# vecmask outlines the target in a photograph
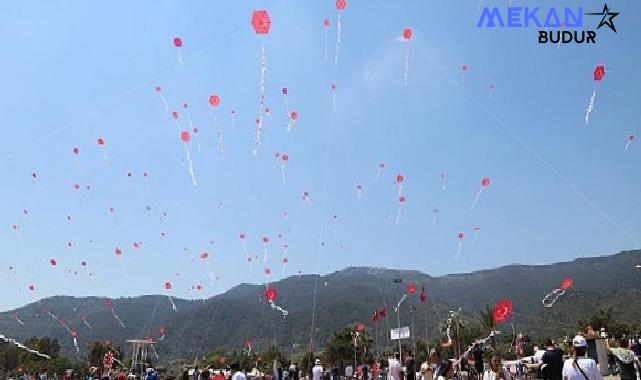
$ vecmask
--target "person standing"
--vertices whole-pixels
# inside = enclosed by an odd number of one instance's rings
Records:
[[[323,373],[324,371],[320,360],[316,358],[315,362],[315,366],[312,369],[312,380],[322,380],[323,378]]]
[[[607,348],[615,357],[620,369],[619,374],[621,380],[636,380],[637,378],[635,367],[635,362],[641,370],[641,364],[636,356],[634,351],[630,350],[629,339],[623,338],[619,340],[619,348]]]
[[[408,356],[406,357],[405,364],[405,376],[406,380],[416,380],[416,363],[411,350],[409,351],[408,352]]]
[[[240,372],[240,367],[238,363],[232,363],[231,368],[231,380],[246,380],[246,378],[245,374],[241,371]]]
[[[544,380],[562,380],[562,373],[564,364],[563,361],[563,352],[560,348],[555,347],[551,339],[547,339],[545,343],[545,352],[542,357],[542,374]]]
[[[595,361],[587,356],[587,341],[583,336],[577,335],[573,340],[573,347],[574,353],[573,358],[567,359],[564,363],[562,373],[564,380],[603,380]]]
[[[501,362],[501,356],[497,354],[493,354],[490,359],[490,368],[484,372],[483,376],[483,380],[512,380],[512,375],[502,367]]]
[[[477,379],[481,377],[484,371],[483,350],[480,344],[479,343],[475,343],[474,345],[474,349],[472,351],[472,355],[474,360],[475,378],[478,378]]]
[[[353,376],[354,368],[351,366],[353,365],[347,365],[345,369],[345,376],[347,380],[351,380]]]
[[[390,357],[388,360],[388,379],[393,380],[400,380],[400,373],[401,367],[398,353],[395,353],[394,357]]]

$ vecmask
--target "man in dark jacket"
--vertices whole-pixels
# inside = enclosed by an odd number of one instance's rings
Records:
[[[560,349],[554,346],[553,342],[549,338],[545,343],[546,350],[542,358],[542,374],[544,380],[562,380],[562,372],[564,364],[563,357],[564,352]]]

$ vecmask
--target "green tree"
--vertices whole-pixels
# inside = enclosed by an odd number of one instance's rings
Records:
[[[354,364],[355,358],[357,362],[365,362],[371,360],[372,356],[371,348],[373,340],[371,336],[365,331],[359,332],[357,335],[355,330],[351,328],[346,328],[341,331],[336,333],[327,341],[323,355],[323,361],[327,366],[336,365],[342,368],[349,364]]]
[[[489,332],[494,330],[496,326],[493,315],[492,308],[486,304],[485,307],[479,310],[479,317],[478,319],[482,329]]]

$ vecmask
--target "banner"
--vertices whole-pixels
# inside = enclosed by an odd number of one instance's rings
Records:
[[[400,335],[399,333],[399,329],[392,329],[390,330],[390,334],[391,340],[408,339],[411,337],[410,332],[410,328],[408,327],[401,327],[400,330]]]

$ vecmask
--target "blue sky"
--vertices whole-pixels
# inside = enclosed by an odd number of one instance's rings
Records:
[[[0,95],[4,131],[0,144],[0,215],[1,277],[4,281],[0,309],[9,309],[52,294],[121,296],[164,292],[163,282],[171,280],[175,297],[199,297],[217,294],[241,282],[264,282],[262,259],[249,268],[238,235],[244,232],[250,254],[262,253],[261,236],[269,236],[268,263],[274,280],[283,277],[282,244],[289,244],[287,273],[327,273],[353,264],[415,269],[435,275],[488,268],[511,263],[546,263],[640,247],[641,145],[624,150],[629,134],[641,134],[640,117],[641,55],[638,50],[640,3],[612,2],[618,34],[600,28],[596,45],[538,45],[536,29],[489,30],[475,27],[479,14],[477,1],[349,1],[342,15],[342,42],[338,66],[333,67],[337,13],[333,1],[263,1],[5,2],[0,13],[0,30],[4,38],[1,78],[5,90]],[[181,104],[187,100],[203,149],[199,151],[193,139],[189,146],[199,186],[192,187],[183,159],[186,153],[171,119],[153,88],[160,84],[172,111],[178,109],[182,126],[186,125]],[[259,107],[259,53],[262,44],[267,55],[266,104],[270,109],[257,158],[252,155],[254,123]],[[595,85],[591,74],[596,64],[606,64],[607,76],[597,88],[595,108],[587,128],[582,118]],[[249,23],[253,9],[268,9],[273,24],[269,35],[255,35]],[[281,88],[287,86],[289,105],[301,115],[289,134]],[[406,201],[398,227],[396,173],[404,174]],[[598,12],[603,5],[585,1],[553,2],[549,5],[584,6],[586,12]],[[470,207],[484,176],[492,181],[470,216]],[[284,185],[275,152],[289,153]],[[331,22],[328,32],[329,60],[325,62],[323,19],[327,17]],[[211,284],[206,264],[198,258],[201,251],[209,252],[209,268],[220,280]],[[216,147],[215,117],[225,142],[224,156]],[[406,47],[411,57],[407,87],[402,80]],[[206,102],[210,94],[219,94],[222,103],[213,111]],[[409,44],[399,41],[404,27],[412,27],[414,34]],[[178,34],[183,40],[180,65],[172,41]],[[336,83],[336,112],[332,114],[330,83]],[[103,136],[109,166],[94,141]],[[459,232],[466,233],[459,259],[455,260]],[[483,1],[483,5],[506,7],[507,1]],[[91,185],[91,191],[73,191],[74,184]],[[122,248],[122,267],[114,252],[116,245]],[[93,278],[83,272],[80,261],[86,261]],[[310,192],[310,206],[300,199],[304,191]],[[205,287],[199,294],[188,289],[198,283]],[[447,173],[446,190],[441,190],[441,173]],[[76,164],[71,150],[74,146],[81,148]],[[376,180],[379,162],[386,163],[382,175]],[[362,198],[357,198],[356,184],[363,184]],[[462,81],[461,64],[470,66]],[[135,240],[143,244],[137,252],[131,247]],[[491,100],[488,95],[490,83],[496,88]],[[481,229],[472,247],[475,226]],[[585,16],[590,27],[599,20]],[[432,226],[433,208],[440,210]],[[167,232],[165,245],[159,232]],[[532,5],[515,0],[513,5]]]

